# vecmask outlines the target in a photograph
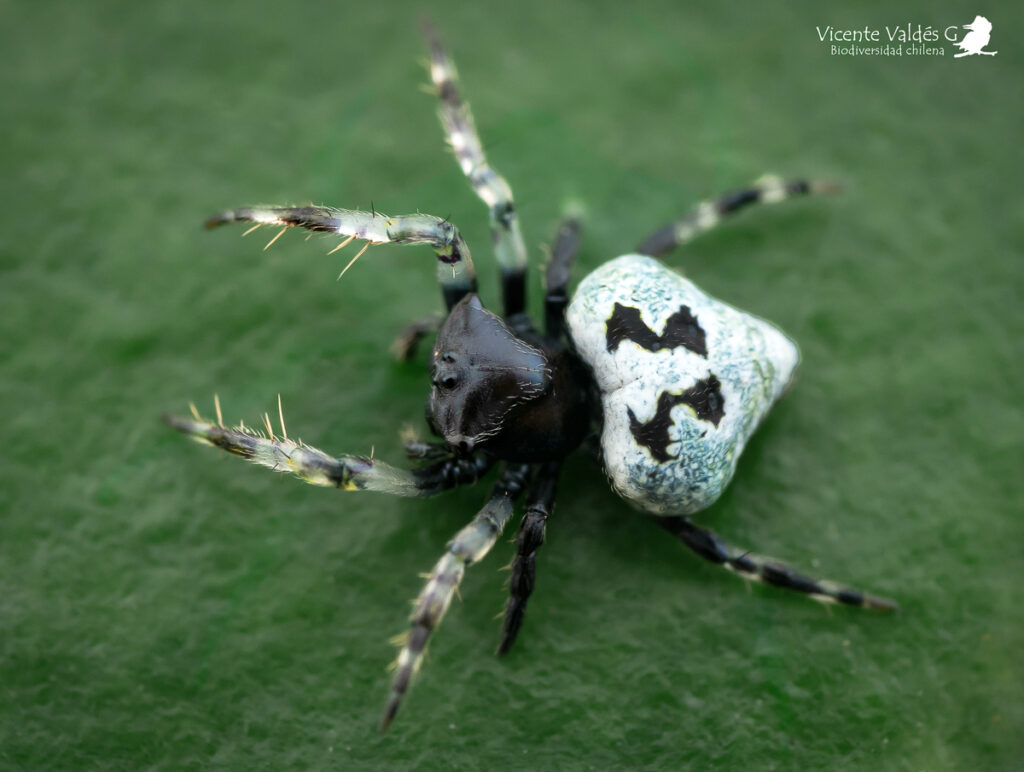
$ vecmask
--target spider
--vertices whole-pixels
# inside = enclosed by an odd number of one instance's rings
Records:
[[[520,631],[535,582],[536,555],[544,540],[563,459],[582,447],[602,463],[613,490],[701,556],[746,578],[804,593],[818,600],[891,611],[895,602],[809,577],[779,562],[729,546],[719,536],[694,524],[689,516],[712,505],[729,482],[746,441],[788,384],[800,357],[795,344],[772,324],[715,300],[657,259],[747,206],[833,190],[832,184],[764,177],[750,187],[701,204],[681,219],[654,232],[631,254],[605,263],[583,279],[570,301],[568,281],[580,238],[580,218],[567,216],[558,230],[546,270],[543,332],[525,314],[527,256],[509,183],[488,164],[469,109],[460,98],[456,72],[431,25],[423,23],[430,50],[430,72],[444,132],[473,190],[488,205],[495,253],[500,270],[503,317],[485,308],[479,296],[471,253],[455,224],[427,214],[388,216],[381,213],[320,207],[261,206],[227,211],[208,219],[208,228],[235,222],[282,226],[270,243],[292,226],[346,237],[332,252],[358,239],[367,242],[345,270],[374,243],[427,244],[436,252],[438,281],[448,313],[444,321],[416,321],[395,341],[396,354],[408,361],[423,338],[437,332],[430,359],[431,388],[425,418],[436,441],[406,440],[407,455],[424,462],[409,470],[357,455],[333,456],[287,436],[279,397],[280,437],[265,413],[264,432],[248,426],[226,427],[216,398],[216,421],[203,419],[192,405],[192,418],[167,416],[170,426],[202,442],[316,485],[413,497],[430,496],[477,481],[496,465],[500,469],[484,507],[452,538],[414,604],[409,632],[402,639],[381,728],[388,728],[467,569],[487,554],[512,518],[516,501],[525,495],[498,655],[508,652]]]

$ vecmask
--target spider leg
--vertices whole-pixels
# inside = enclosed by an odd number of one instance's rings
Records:
[[[454,151],[457,159],[472,188],[490,209],[490,222],[496,257],[500,268],[505,317],[525,312],[525,306],[527,255],[510,187],[507,181],[488,164],[469,108],[459,97],[456,70],[443,47],[433,26],[424,19],[423,30],[430,47],[430,76],[440,100],[439,117],[447,139]]]
[[[415,321],[407,325],[392,343],[390,350],[399,362],[408,362],[414,357],[419,344],[425,337],[436,332],[443,322],[443,317],[435,314]]]
[[[457,228],[445,220],[426,214],[388,216],[381,213],[311,206],[298,207],[262,206],[229,210],[207,219],[206,225],[209,229],[232,222],[250,222],[288,227],[299,227],[316,232],[334,233],[350,237],[344,244],[354,239],[365,240],[369,245],[385,243],[430,245],[438,256],[437,275],[448,310],[465,295],[476,291],[476,275],[469,249]]]
[[[684,516],[653,517],[662,527],[679,538],[688,547],[704,559],[723,566],[744,578],[805,593],[816,600],[827,603],[840,603],[883,611],[898,611],[898,604],[890,599],[874,596],[851,589],[830,581],[812,579],[785,565],[768,558],[739,550],[728,545],[715,533],[699,528]]]
[[[483,558],[495,544],[513,513],[515,500],[526,485],[530,467],[524,465],[511,465],[504,468],[487,502],[470,523],[457,533],[448,544],[446,552],[435,565],[424,588],[415,602],[411,618],[411,630],[404,638],[396,663],[396,670],[381,727],[386,730],[394,718],[413,677],[420,668],[429,637],[440,623],[458,589],[467,567]]]
[[[751,187],[727,194],[714,201],[708,201],[701,203],[681,219],[658,229],[642,242],[636,251],[640,254],[661,257],[679,246],[689,242],[702,233],[718,225],[724,217],[755,203],[772,204],[800,195],[836,192],[840,187],[834,183],[798,180],[787,181],[772,175],[766,175],[754,183]]]
[[[546,522],[553,508],[561,462],[551,462],[542,467],[529,493],[526,508],[517,538],[517,550],[511,566],[510,595],[505,611],[502,637],[497,650],[499,656],[506,654],[514,643],[522,624],[528,600],[534,589],[536,565],[536,552],[544,542]]]
[[[367,490],[409,497],[431,496],[459,485],[475,482],[493,465],[493,459],[484,454],[467,458],[448,458],[430,465],[410,470],[400,469],[371,458],[346,455],[334,457],[301,442],[274,436],[267,421],[269,437],[243,424],[233,429],[200,419],[165,416],[165,421],[173,428],[195,439],[279,472],[288,472],[311,484],[338,488],[345,491]]]
[[[550,337],[559,338],[564,330],[564,313],[569,301],[568,288],[572,265],[578,251],[581,225],[577,217],[568,217],[561,223],[554,243],[551,250],[551,258],[546,270],[545,319],[546,334]]]

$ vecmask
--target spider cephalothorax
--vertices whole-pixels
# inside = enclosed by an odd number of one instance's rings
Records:
[[[469,294],[455,305],[438,333],[431,360],[432,389],[429,406],[430,426],[452,450],[466,455],[475,449],[491,453],[506,461],[538,462],[560,459],[577,447],[586,434],[588,422],[588,374],[575,355],[559,342],[522,329],[518,335],[506,322],[483,307],[478,295]]]
[[[288,437],[281,412],[279,437],[265,414],[265,433],[245,426],[225,427],[218,401],[216,421],[203,420],[193,406],[193,418],[168,417],[171,426],[201,441],[314,484],[406,496],[429,496],[477,480],[496,464],[501,466],[487,504],[452,540],[413,607],[410,632],[403,641],[382,726],[390,724],[422,660],[429,636],[442,619],[468,565],[486,556],[511,518],[517,498],[526,493],[499,653],[507,652],[518,634],[535,580],[535,558],[552,508],[562,460],[587,440],[616,491],[701,556],[750,579],[802,592],[820,600],[891,611],[893,602],[803,575],[775,561],[731,547],[687,517],[713,504],[730,480],[745,443],[788,384],[799,358],[795,344],[773,325],[716,300],[654,259],[717,224],[723,216],[756,202],[773,203],[791,196],[828,190],[830,185],[765,177],[750,188],[698,206],[691,214],[655,232],[632,254],[605,263],[582,281],[570,302],[567,290],[580,224],[572,217],[561,224],[547,265],[544,330],[537,330],[525,312],[526,254],[509,184],[488,165],[468,109],[460,100],[453,67],[430,29],[431,76],[440,98],[442,126],[473,189],[488,205],[502,284],[503,318],[487,310],[480,299],[470,249],[452,223],[424,214],[397,216],[324,207],[253,207],[224,212],[208,221],[209,226],[238,221],[301,228],[347,237],[333,252],[358,238],[369,243],[430,244],[438,258],[438,278],[448,313],[432,347],[427,424],[440,441],[406,443],[409,457],[432,462],[405,470],[362,456],[332,456]],[[413,323],[395,343],[401,359],[410,359],[419,340],[437,329],[434,321]]]

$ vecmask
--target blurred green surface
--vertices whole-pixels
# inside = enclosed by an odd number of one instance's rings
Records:
[[[157,415],[220,395],[230,420],[253,422],[282,395],[291,432],[326,449],[400,459],[399,426],[419,422],[427,386],[422,364],[395,365],[385,349],[403,322],[439,308],[430,251],[376,246],[337,284],[346,255],[323,256],[333,242],[287,234],[265,253],[266,234],[202,233],[203,217],[230,204],[309,202],[451,215],[474,249],[487,302],[497,298],[485,214],[445,152],[424,82],[416,5],[235,3],[0,3],[4,119],[0,125],[0,392],[4,446],[0,485],[0,768],[284,768],[1015,769],[1024,762],[1022,349],[1021,34],[1017,4],[989,3],[995,57],[834,58],[818,40],[815,25],[967,24],[978,8],[962,3],[865,5],[526,3],[434,4],[492,161],[512,182],[535,261],[570,198],[587,206],[579,277],[699,200],[772,170],[843,181],[845,195],[746,214],[671,259],[711,293],[775,321],[802,344],[800,379],[751,444],[727,495],[700,519],[736,543],[900,600],[904,611],[891,617],[834,609],[742,582],[701,561],[619,502],[584,457],[569,463],[522,637],[507,660],[493,658],[509,543],[472,570],[391,733],[377,734],[391,648],[420,577],[485,497],[485,484],[429,501],[409,501],[311,488],[190,444],[159,425]],[[533,309],[539,309],[540,272],[532,273]]]

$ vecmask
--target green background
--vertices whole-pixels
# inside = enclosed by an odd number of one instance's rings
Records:
[[[0,127],[0,426],[0,768],[457,768],[1012,769],[1024,761],[1022,378],[1021,34],[1017,4],[989,3],[996,57],[831,57],[814,26],[965,25],[979,9],[974,3],[904,3],[898,11],[838,4],[653,4],[528,2],[430,7],[457,62],[492,163],[512,182],[535,265],[569,199],[588,209],[577,278],[700,200],[772,171],[843,181],[845,194],[745,214],[670,259],[711,293],[775,321],[801,343],[804,360],[795,386],[752,442],[726,495],[699,519],[736,543],[901,601],[896,617],[835,608],[741,582],[703,561],[619,502],[585,457],[568,463],[522,637],[505,661],[494,659],[509,543],[472,570],[392,731],[377,733],[395,635],[425,572],[486,496],[486,484],[416,502],[309,487],[196,446],[162,427],[157,416],[195,400],[209,416],[216,390],[230,420],[253,423],[282,396],[291,433],[328,450],[400,459],[399,426],[420,421],[427,384],[422,363],[394,364],[386,347],[405,321],[440,308],[430,250],[376,246],[337,284],[351,250],[325,258],[334,241],[288,234],[263,253],[269,231],[240,240],[240,229],[203,233],[206,215],[232,204],[315,202],[452,216],[475,251],[486,303],[497,298],[485,211],[444,149],[425,81],[415,4],[3,3],[0,9],[4,118]],[[540,271],[531,272],[532,309],[539,310]]]

